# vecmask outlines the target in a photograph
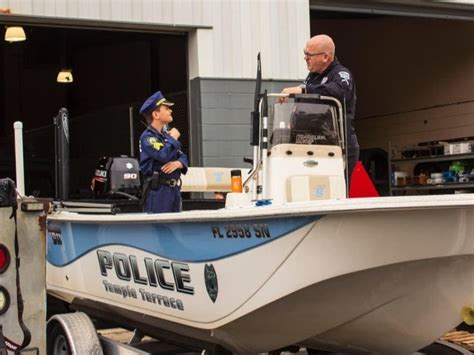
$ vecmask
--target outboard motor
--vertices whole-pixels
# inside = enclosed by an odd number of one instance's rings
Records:
[[[137,159],[124,156],[118,157],[102,157],[99,161],[95,171],[94,182],[94,195],[96,199],[115,198],[119,198],[138,199],[141,194],[140,173],[139,164]]]

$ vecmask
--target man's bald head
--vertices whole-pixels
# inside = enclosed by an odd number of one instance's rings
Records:
[[[315,52],[325,52],[330,55],[331,58],[333,59],[335,55],[335,46],[334,42],[330,36],[324,34],[320,34],[320,35],[313,36],[312,38],[308,40],[307,44],[310,48],[314,49]]]
[[[323,34],[314,36],[307,41],[305,49],[305,60],[309,71],[315,73],[322,73],[333,61],[335,57],[335,44],[330,36]]]

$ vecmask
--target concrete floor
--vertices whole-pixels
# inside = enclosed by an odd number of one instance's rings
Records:
[[[436,346],[430,348],[426,353],[418,352],[411,355],[435,354],[439,355],[460,354],[474,354],[474,333],[454,331],[445,335]],[[161,342],[147,336],[142,338],[139,347],[143,352],[143,354],[167,354],[196,355],[204,355],[204,352],[191,351],[169,343]],[[103,329],[98,332],[101,336],[126,345],[133,337],[133,332],[120,328],[114,328],[112,329]],[[281,355],[308,355],[306,349],[300,347],[300,351],[296,353],[286,352],[281,352]],[[345,355],[341,353],[334,353],[330,355]],[[257,355],[266,355],[269,353],[261,353]],[[432,354],[431,350],[435,351]]]

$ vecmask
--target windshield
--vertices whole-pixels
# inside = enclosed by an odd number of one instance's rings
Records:
[[[286,103],[276,103],[269,105],[269,121],[270,148],[276,145],[288,143],[294,144],[319,145],[340,145],[340,140],[337,125],[337,111],[335,106],[331,104],[316,101],[312,102],[298,102],[290,101]]]

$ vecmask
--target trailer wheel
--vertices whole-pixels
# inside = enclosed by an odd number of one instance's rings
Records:
[[[85,313],[79,312],[74,313],[54,315],[48,322],[47,329],[47,351],[48,355],[71,355],[78,354],[103,355],[102,348],[94,326],[89,317]]]
[[[55,323],[51,326],[51,330],[48,330],[47,339],[47,348],[48,346],[47,355],[71,355],[71,348],[68,342],[67,337],[60,323],[54,322]]]

